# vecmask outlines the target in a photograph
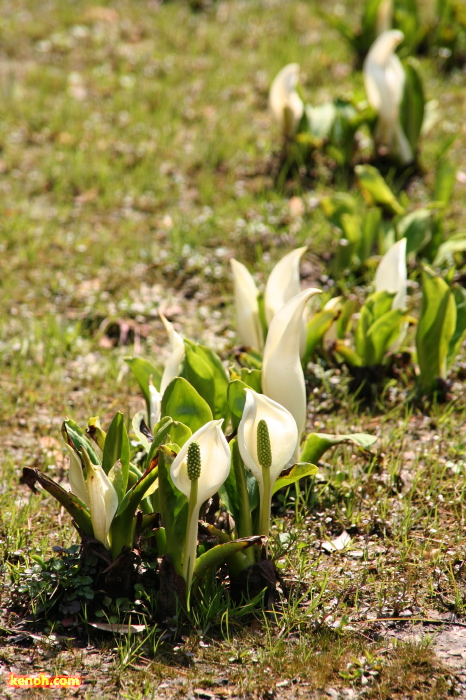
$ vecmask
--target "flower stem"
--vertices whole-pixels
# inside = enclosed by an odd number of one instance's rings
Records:
[[[268,537],[270,528],[270,517],[272,493],[271,491],[270,468],[262,468],[263,484],[260,503],[260,515],[259,534]],[[267,543],[264,549],[267,557]]]
[[[186,583],[186,589],[187,609],[190,610],[190,591],[192,580],[197,548],[198,520],[199,512],[197,500],[198,498],[198,479],[191,480],[191,487],[188,505],[187,525],[183,561],[183,577]]]

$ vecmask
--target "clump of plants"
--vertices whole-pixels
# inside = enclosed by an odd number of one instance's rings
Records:
[[[382,159],[404,171],[409,166],[412,171],[417,167],[418,143],[424,121],[425,101],[422,80],[413,62],[402,63],[395,53],[395,49],[404,39],[403,32],[396,30],[386,30],[375,39],[365,60],[363,69],[367,103],[359,103],[355,100],[343,100],[339,98],[322,105],[310,105],[303,100],[299,83],[299,65],[295,63],[285,66],[273,80],[269,95],[270,108],[281,129],[284,140],[281,179],[291,171],[302,166],[309,166],[315,161],[318,153],[345,171],[367,157],[360,152],[360,132],[363,127],[371,134],[373,145],[373,158],[377,161]]]

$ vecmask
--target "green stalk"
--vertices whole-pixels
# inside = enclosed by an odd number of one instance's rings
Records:
[[[270,439],[268,427],[265,420],[260,420],[257,427],[257,452],[258,460],[262,470],[262,486],[260,496],[260,507],[259,534],[268,537],[270,526],[270,518],[272,491],[271,488],[270,469],[272,464],[272,457]],[[264,550],[267,557],[267,543]]]
[[[186,532],[184,557],[183,558],[183,577],[186,583],[187,599],[187,609],[190,610],[190,591],[196,557],[197,545],[198,523],[198,518],[199,512],[197,500],[198,496],[198,478],[191,480],[191,487],[188,505],[187,527]]]
[[[270,469],[266,467],[262,467],[263,486],[260,503],[260,511],[259,534],[268,537],[270,528],[270,516],[272,495],[270,477]],[[267,543],[264,549],[267,557]]]
[[[240,514],[239,522],[237,524],[237,529],[239,538],[251,537],[253,533],[252,517],[245,473],[245,467],[240,455],[237,440],[234,440],[232,447],[232,460],[235,476]],[[249,565],[254,564],[254,550],[250,547],[243,553],[238,555],[243,564],[246,557],[246,566],[240,564],[241,570]]]

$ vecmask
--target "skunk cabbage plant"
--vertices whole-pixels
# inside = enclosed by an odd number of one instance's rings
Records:
[[[364,62],[363,69],[365,87],[369,103],[377,111],[377,122],[375,134],[376,141],[386,148],[389,154],[400,161],[402,165],[408,164],[414,160],[415,155],[401,124],[400,113],[406,78],[405,71],[399,59],[394,52],[396,48],[403,40],[403,33],[397,30],[389,30],[382,33],[374,42]]]
[[[283,133],[287,137],[292,137],[296,132],[304,111],[304,105],[296,89],[299,81],[299,65],[295,63],[287,65],[280,70],[273,81],[270,89],[269,98],[269,102],[270,108]]]

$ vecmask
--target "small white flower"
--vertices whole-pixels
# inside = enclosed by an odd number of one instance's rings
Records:
[[[272,113],[286,136],[293,136],[296,132],[298,126],[303,114],[304,106],[302,101],[296,89],[299,79],[299,65],[295,63],[287,65],[281,69],[273,81],[270,89],[269,98],[269,102]]]

